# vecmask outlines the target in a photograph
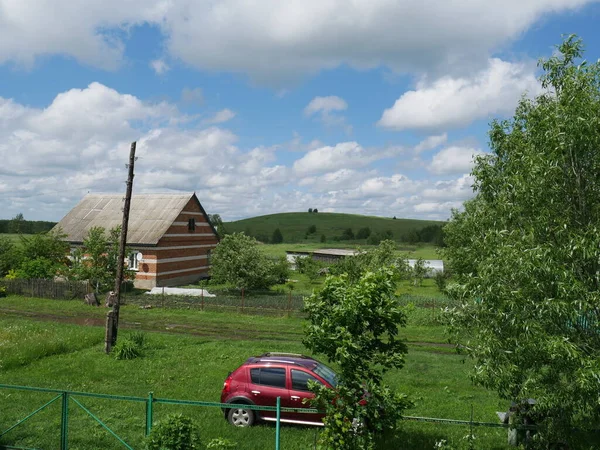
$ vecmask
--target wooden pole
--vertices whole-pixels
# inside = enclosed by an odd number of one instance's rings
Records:
[[[136,146],[136,142],[132,142],[130,150],[128,169],[128,175],[126,193],[123,210],[123,217],[121,229],[121,233],[119,247],[119,253],[117,263],[117,271],[114,290],[115,294],[115,300],[113,304],[112,315],[107,317],[107,326],[112,328],[109,341],[105,343],[105,350],[108,354],[117,341],[121,291],[123,277],[123,272],[128,228],[129,216],[134,175],[134,167]]]

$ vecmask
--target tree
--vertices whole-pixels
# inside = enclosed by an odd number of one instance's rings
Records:
[[[13,241],[9,239],[4,237],[0,237],[0,277],[4,277],[11,270],[15,269],[19,266],[21,261],[21,257],[16,246]]]
[[[276,244],[282,243],[283,241],[283,236],[279,228],[276,228],[272,234],[271,243]]]
[[[227,284],[241,290],[268,288],[278,282],[278,275],[274,273],[273,263],[261,252],[255,239],[242,233],[233,233],[224,237],[212,253],[211,277],[217,283]]]
[[[25,222],[24,217],[22,213],[18,213],[15,217],[10,220],[8,227],[8,232],[16,234],[21,233],[24,231],[23,226]]]
[[[312,388],[316,395],[315,406],[326,410],[325,429],[320,436],[322,448],[349,449],[372,449],[379,434],[394,427],[404,409],[410,405],[406,396],[393,391],[383,383],[383,375],[392,368],[399,369],[404,366],[404,356],[407,351],[406,345],[398,335],[399,326],[406,326],[406,317],[394,296],[396,285],[393,270],[381,269],[376,272],[365,272],[357,283],[349,283],[346,275],[327,278],[323,289],[306,300],[305,305],[309,321],[304,342],[305,346],[316,353],[320,353],[340,368],[339,377],[334,390],[315,383]]]
[[[414,286],[421,286],[424,278],[428,275],[429,271],[427,267],[423,258],[418,258],[415,262],[412,268],[412,274],[413,282]]]
[[[314,208],[313,211],[314,213],[318,213],[318,209],[316,208]]]
[[[111,289],[114,285],[117,271],[118,261],[118,253],[120,233],[120,225],[110,230],[107,236],[106,230],[102,227],[93,227],[89,229],[81,247],[76,250],[73,255],[73,263],[70,272],[70,277],[75,279],[84,280],[89,280],[91,284],[95,286],[95,290],[97,293],[103,290]],[[135,276],[132,271],[125,268],[124,273],[124,280],[131,279]],[[126,255],[131,252],[126,248]]]
[[[447,291],[462,305],[450,311],[450,323],[456,341],[462,343],[475,361],[474,381],[497,391],[502,398],[519,403],[530,397],[537,401],[530,412],[539,427],[535,440],[546,447],[560,442],[575,442],[575,429],[586,430],[599,427],[600,357],[600,286],[598,249],[600,244],[600,64],[581,61],[582,43],[572,35],[562,43],[554,57],[541,61],[543,93],[533,100],[522,98],[512,119],[492,122],[489,134],[491,154],[477,159],[473,172],[476,197],[465,203],[464,212],[454,211],[444,230],[447,247],[444,256],[452,270],[455,283],[447,285]]]
[[[209,214],[208,217],[211,224],[215,229],[217,231],[217,235],[221,238],[227,233],[224,223],[220,215],[218,214]]]
[[[350,228],[348,228],[344,230],[341,237],[342,240],[353,240],[354,238],[354,234],[352,229]]]
[[[317,232],[317,228],[316,225],[312,224],[314,225],[310,225],[307,230],[307,234],[315,234]]]
[[[63,240],[64,236],[60,231],[56,231],[28,236],[21,235],[21,244],[17,251],[18,255],[15,257],[19,264],[16,270],[16,277],[27,279],[49,279],[53,278],[62,270],[66,268],[69,245]]]
[[[369,227],[362,227],[364,228],[360,228],[357,233],[356,236],[357,239],[366,239],[371,235],[371,231]]]
[[[308,213],[313,213],[313,209],[311,208],[309,208],[308,211]]]
[[[326,242],[326,238],[325,234],[322,234],[320,240],[321,243],[325,243]]]

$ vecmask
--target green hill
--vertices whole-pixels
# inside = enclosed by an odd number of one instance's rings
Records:
[[[346,241],[347,242],[366,243],[366,238],[359,239],[355,237],[361,228],[369,228],[373,237],[391,238],[399,242],[435,242],[434,236],[442,235],[440,229],[445,222],[410,219],[400,219],[337,213],[319,213],[298,212],[273,214],[224,223],[225,229],[227,233],[243,232],[263,242],[271,242],[274,230],[280,228],[285,243],[312,242],[320,242],[324,234],[326,242]],[[348,239],[348,235],[344,233],[349,227],[355,235],[354,239]],[[311,226],[316,227],[316,232],[306,234]]]

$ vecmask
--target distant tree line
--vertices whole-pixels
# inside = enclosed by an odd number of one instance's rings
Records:
[[[56,222],[42,221],[33,221],[25,220],[23,214],[20,213],[11,219],[0,220],[0,233],[25,234],[35,234],[50,231],[56,224]]]

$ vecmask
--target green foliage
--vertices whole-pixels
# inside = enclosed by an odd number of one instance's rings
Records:
[[[25,259],[45,258],[55,262],[58,264],[62,264],[66,262],[66,258],[69,248],[68,244],[62,239],[66,236],[59,231],[38,234],[27,236],[21,236],[21,242],[20,251]]]
[[[346,228],[343,232],[340,238],[342,240],[354,240],[355,237],[354,234],[353,230],[350,228]]]
[[[117,226],[109,231],[108,236],[104,227],[92,227],[83,242],[82,246],[75,251],[73,255],[73,263],[68,274],[69,277],[76,280],[89,280],[95,287],[96,292],[111,289],[114,285],[115,280],[118,267],[118,255],[121,227]],[[134,272],[125,267],[123,274],[125,280],[134,279]],[[128,254],[130,252],[127,248],[124,253]]]
[[[330,267],[330,273],[337,275],[346,274],[349,282],[353,283],[359,280],[364,273],[368,271],[376,271],[383,267],[393,267],[395,271],[396,280],[406,278],[408,271],[408,264],[405,258],[396,257],[396,245],[394,241],[388,240],[383,240],[377,247],[367,250],[358,250],[354,256],[343,258]]]
[[[201,449],[200,433],[198,428],[189,417],[184,416],[181,414],[169,414],[165,420],[160,422],[152,428],[151,432],[147,439],[146,450],[186,450]]]
[[[297,272],[304,274],[308,277],[310,282],[313,283],[317,280],[319,276],[319,272],[324,266],[324,265],[315,260],[310,256],[305,257],[297,257],[295,261],[296,267]]]
[[[318,213],[318,209],[316,208],[314,208],[313,211],[313,213]]]
[[[57,224],[55,222],[41,221],[33,221],[25,220],[22,214],[17,214],[13,219],[7,220],[0,220],[0,233],[4,234],[8,233],[15,234],[34,234],[48,232]]]
[[[147,337],[146,333],[138,331],[137,331],[130,334],[129,339],[138,347],[142,349],[145,347],[147,341]]]
[[[220,438],[215,438],[208,442],[206,446],[206,450],[222,450],[235,449],[237,448],[237,444],[231,440],[219,437]]]
[[[10,270],[18,267],[20,263],[21,256],[18,251],[17,247],[13,241],[5,237],[0,237],[0,277],[4,277]]]
[[[398,327],[406,325],[406,316],[394,297],[395,287],[395,274],[393,269],[381,269],[376,272],[367,272],[355,283],[349,283],[346,274],[339,277],[328,277],[322,290],[308,298],[305,303],[309,321],[303,343],[314,352],[323,354],[340,368],[338,383],[334,390],[315,384],[311,387],[316,394],[314,405],[326,411],[325,429],[320,438],[322,447],[328,449],[374,449],[376,436],[395,426],[403,410],[411,404],[404,395],[398,394],[383,384],[383,375],[390,369],[403,367],[407,347],[398,334]]]
[[[369,227],[364,227],[359,229],[356,235],[356,239],[366,239],[371,235],[371,231]]]
[[[571,36],[560,45],[556,54],[540,63],[544,72],[541,79],[545,91],[534,100],[522,99],[511,120],[493,122],[489,134],[492,154],[478,158],[474,170],[476,197],[466,203],[464,212],[455,211],[450,222],[444,229],[447,248],[444,253],[450,264],[455,282],[446,289],[462,306],[448,311],[455,339],[465,345],[476,364],[473,376],[476,383],[497,391],[502,398],[519,402],[530,397],[537,400],[532,412],[539,427],[535,445],[546,448],[560,442],[573,442],[573,429],[587,430],[600,427],[598,396],[600,389],[600,335],[597,324],[600,312],[599,250],[600,240],[600,63],[588,64],[582,60],[582,43]]]
[[[307,234],[315,234],[317,232],[317,228],[316,225],[313,224],[309,226],[307,230]]]
[[[424,258],[418,258],[415,262],[414,266],[412,267],[411,274],[413,280],[414,286],[421,286],[424,278],[429,274],[429,270],[425,264]]]
[[[219,237],[219,238],[223,238],[227,233],[227,231],[223,221],[220,215],[218,214],[209,214],[208,217],[211,224],[215,229],[216,230]]]
[[[15,277],[22,279],[52,279],[58,272],[61,266],[56,263],[56,262],[44,257],[38,257],[34,259],[26,259],[21,263],[19,267],[15,272]]]
[[[211,276],[214,282],[229,285],[239,289],[260,289],[267,288],[281,281],[283,270],[288,264],[280,259],[276,263],[270,260],[259,250],[257,240],[242,233],[234,233],[223,238],[212,254]]]
[[[320,238],[320,242],[323,243],[327,242],[326,241],[326,237],[325,234],[322,234]]]
[[[283,241],[283,236],[279,228],[276,228],[273,232],[271,239],[271,243],[276,244],[282,243]]]
[[[116,360],[131,360],[136,358],[142,355],[142,346],[135,341],[130,338],[120,340],[113,348],[112,352]]]
[[[370,245],[379,245],[382,241],[387,240],[392,240],[394,236],[393,237],[393,233],[389,230],[384,230],[386,231],[379,232],[372,234],[368,237],[367,242]]]

